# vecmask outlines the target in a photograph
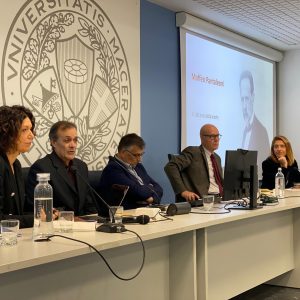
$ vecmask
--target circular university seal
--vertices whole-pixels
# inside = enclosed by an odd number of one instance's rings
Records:
[[[68,120],[76,123],[79,137],[78,150],[77,156],[88,164],[90,169],[101,169],[105,166],[108,155],[115,154],[119,140],[128,130],[131,109],[132,95],[130,75],[126,56],[120,39],[111,21],[98,4],[91,0],[58,2],[52,1],[35,0],[26,2],[21,8],[15,17],[6,38],[2,61],[2,97],[5,105],[20,104],[30,108],[36,117],[36,138],[30,151],[24,157],[29,165],[52,150],[48,140],[49,128],[56,122],[60,120]]]

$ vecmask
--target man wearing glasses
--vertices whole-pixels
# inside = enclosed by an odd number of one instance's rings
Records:
[[[114,157],[110,156],[108,164],[104,169],[100,181],[101,196],[111,205],[120,205],[120,201],[122,200],[122,192],[121,196],[117,196],[116,190],[123,186],[128,186],[129,188],[128,192],[122,202],[123,209],[131,209],[152,204],[159,204],[164,191],[155,180],[150,177],[141,162],[145,149],[145,143],[141,137],[133,133],[123,136],[121,139],[118,146],[118,152]]]
[[[190,146],[186,148],[178,155],[173,155],[169,162],[166,165],[164,169],[169,179],[176,196],[176,201],[179,202],[186,201],[191,202],[198,199],[207,194],[212,194],[222,196],[223,190],[223,180],[221,164],[221,158],[215,152],[219,146],[220,135],[218,130],[213,124],[205,124],[200,130],[201,146]]]
[[[62,210],[74,211],[75,216],[79,216],[96,212],[94,204],[94,196],[89,188],[82,178],[83,176],[88,181],[88,169],[86,163],[79,159],[75,158],[78,140],[77,129],[76,125],[74,123],[66,121],[58,121],[50,128],[49,135],[50,142],[52,149],[52,153],[48,154],[43,158],[36,161],[30,168],[27,178],[27,182],[26,191],[29,202],[33,203],[34,197],[34,189],[37,184],[36,175],[38,173],[50,173],[50,183],[53,189],[53,206]]]

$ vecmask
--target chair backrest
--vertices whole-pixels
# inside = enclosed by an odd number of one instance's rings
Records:
[[[168,158],[169,162],[172,158],[177,156],[179,154],[173,154],[169,153],[168,156]]]
[[[176,203],[181,202],[186,202],[186,200],[178,194],[179,195],[175,195],[175,201]],[[170,153],[166,156],[168,156],[168,160],[170,161],[179,154],[174,154]]]

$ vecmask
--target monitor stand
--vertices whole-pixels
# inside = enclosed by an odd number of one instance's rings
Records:
[[[250,183],[249,200],[249,204],[245,206],[241,205],[237,205],[233,204],[232,206],[225,207],[231,209],[250,210],[259,209],[263,207],[264,206],[261,206],[257,205],[257,184],[256,186],[257,180],[255,174],[257,174],[257,166],[250,165],[250,177],[248,178],[243,178],[244,183],[245,182],[249,182]]]

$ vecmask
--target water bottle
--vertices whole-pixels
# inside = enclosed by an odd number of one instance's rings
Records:
[[[285,178],[281,168],[278,168],[278,171],[276,175],[275,176],[275,196],[278,198],[284,198],[285,184]]]
[[[52,217],[53,211],[53,191],[51,186],[48,181],[50,180],[50,173],[37,173],[37,179],[38,183],[34,190],[34,214],[33,237],[34,240],[44,239],[53,234],[54,230]]]

